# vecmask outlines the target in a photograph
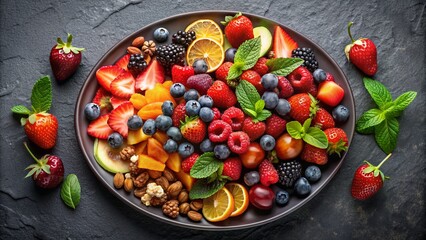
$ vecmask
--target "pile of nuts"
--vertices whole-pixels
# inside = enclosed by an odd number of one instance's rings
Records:
[[[156,50],[156,45],[154,41],[152,40],[147,40],[142,36],[138,36],[132,41],[131,45],[127,47],[127,53],[130,54],[139,54],[143,55],[145,59],[149,58],[150,61],[151,57],[155,54]]]

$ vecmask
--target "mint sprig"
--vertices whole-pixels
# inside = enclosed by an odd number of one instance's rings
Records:
[[[271,73],[281,76],[286,76],[296,69],[298,67],[303,64],[304,60],[299,58],[272,58],[274,59],[269,59],[266,63]]]
[[[210,197],[222,188],[223,188],[226,183],[226,181],[215,180],[210,182],[209,182],[207,178],[203,179],[200,179],[195,182],[189,194],[190,199],[202,199]]]
[[[322,149],[326,149],[328,146],[328,141],[327,137],[323,131],[320,128],[316,127],[310,127],[312,120],[313,119],[309,118],[304,122],[303,126],[297,121],[292,121],[287,123],[286,126],[287,131],[290,135],[293,138],[297,139],[301,139],[307,143],[318,148]]]
[[[243,42],[238,48],[234,58],[234,63],[229,70],[227,80],[229,80],[237,78],[241,75],[243,71],[252,68],[255,64],[260,56],[261,42],[260,36],[256,38],[250,39]]]
[[[241,106],[243,111],[253,119],[253,121],[263,121],[267,119],[272,113],[268,110],[264,109],[266,103],[261,98],[255,87],[249,82],[243,79],[236,88],[236,93],[237,99]]]
[[[65,204],[71,208],[75,209],[80,202],[80,196],[81,190],[79,181],[76,175],[74,174],[69,174],[66,178],[62,185],[60,193],[61,198]]]
[[[376,104],[378,108],[373,108],[363,113],[356,123],[356,132],[363,134],[374,134],[376,142],[383,151],[388,154],[392,152],[395,148],[397,143],[397,139],[399,132],[399,124],[397,119],[402,113],[415,98],[417,93],[413,91],[409,91],[402,94],[393,101],[389,90],[381,83],[373,79],[365,77],[363,80],[364,86]]]
[[[197,159],[190,171],[190,175],[194,178],[200,179],[201,178],[206,178],[218,171],[218,170],[223,163],[215,158],[213,152],[206,152],[197,158]]]

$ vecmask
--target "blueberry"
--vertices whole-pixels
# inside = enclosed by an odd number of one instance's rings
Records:
[[[225,62],[232,62],[232,63],[234,62],[234,58],[237,50],[236,48],[230,48],[226,50],[225,53]]]
[[[191,116],[195,116],[199,114],[201,107],[199,102],[195,100],[189,100],[186,104],[185,106],[186,114],[191,117]]]
[[[162,43],[166,41],[167,41],[169,34],[168,30],[164,28],[160,27],[161,28],[158,28],[154,31],[153,36],[156,41],[160,43]]]
[[[275,108],[276,113],[281,116],[285,116],[286,115],[290,112],[291,108],[290,104],[289,103],[286,99],[279,99],[278,102],[277,106]]]
[[[213,106],[213,99],[208,95],[203,95],[199,98],[198,99],[199,104],[200,102],[201,107],[207,107],[212,108]]]
[[[91,121],[97,119],[100,115],[100,109],[99,105],[98,105],[94,103],[89,103],[85,105],[84,113],[87,119]]]
[[[266,90],[271,91],[275,89],[273,88],[276,88],[278,84],[278,78],[275,74],[267,73],[268,74],[263,75],[261,79],[261,83],[262,85]]]
[[[349,109],[343,105],[339,105],[332,110],[332,115],[335,121],[341,123],[346,122],[348,120],[350,113],[349,114]]]
[[[169,137],[175,141],[179,142],[182,138],[182,135],[179,128],[173,126],[169,128],[166,133]]]
[[[264,134],[260,139],[260,144],[263,150],[267,151],[271,151],[275,146],[275,138],[270,135]]]
[[[199,112],[199,115],[202,121],[207,123],[212,121],[214,118],[214,113],[212,109],[207,107],[202,107]]]
[[[318,181],[321,177],[321,171],[319,167],[314,165],[310,165],[312,166],[308,166],[305,171],[305,176],[309,182],[314,182]]]
[[[316,69],[313,73],[313,77],[316,84],[318,84],[324,81],[325,81],[327,76],[325,71],[321,69],[317,68],[319,69]]]
[[[171,86],[170,91],[170,95],[171,93],[172,97],[176,98],[180,98],[180,97],[184,96],[185,92],[185,86],[183,84],[179,83],[175,83]]]
[[[281,206],[285,206],[289,201],[289,194],[288,192],[283,190],[280,190],[276,192],[275,201],[277,205]]]
[[[208,138],[204,140],[200,143],[200,147],[199,145],[201,151],[204,152],[212,152],[214,148],[214,145]]]
[[[219,144],[214,147],[214,153],[215,157],[221,160],[223,160],[229,157],[230,153],[231,153],[230,150],[227,145],[223,144]]]
[[[156,130],[155,121],[152,119],[147,119],[144,124],[142,128],[144,134],[149,135],[151,135],[155,134]]]
[[[163,148],[166,152],[171,153],[176,152],[178,148],[178,144],[176,143],[177,142],[171,139],[168,139],[164,145]]]
[[[121,147],[123,143],[123,138],[119,133],[115,132],[113,132],[108,136],[107,141],[110,146],[115,149]]]
[[[164,115],[168,116],[172,116],[174,107],[172,102],[168,100],[167,100],[163,102],[162,107],[162,111]]]
[[[190,101],[191,100],[198,100],[199,96],[199,94],[197,90],[193,89],[189,89],[188,91],[184,93],[184,98],[186,102]]]
[[[188,157],[193,153],[194,153],[194,147],[191,143],[187,142],[183,142],[185,143],[181,143],[178,147],[178,151],[179,155],[183,158],[187,158]]]
[[[251,172],[247,172],[244,176],[244,183],[248,186],[252,186],[260,182],[260,176],[258,172],[256,171],[249,171]]]
[[[279,100],[278,95],[274,92],[267,92],[269,91],[263,93],[262,98],[265,102],[265,108],[270,110],[274,109],[277,105]]]
[[[155,127],[160,130],[163,131],[167,131],[172,125],[172,118],[168,116],[163,115],[159,115],[155,120]]]
[[[195,74],[199,74],[206,73],[208,69],[208,66],[205,60],[203,59],[198,59],[193,63],[192,67],[194,68],[194,72]]]
[[[134,115],[130,117],[127,122],[127,125],[130,130],[136,130],[140,129],[143,125],[143,121],[138,115]]]
[[[308,195],[311,191],[311,186],[307,179],[304,177],[300,177],[302,178],[297,179],[295,183],[294,188],[295,191],[298,195],[303,197]]]

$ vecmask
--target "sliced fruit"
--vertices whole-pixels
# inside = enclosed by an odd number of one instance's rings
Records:
[[[111,148],[106,140],[95,139],[94,144],[94,157],[98,164],[107,171],[114,173],[125,173],[129,171],[129,161],[122,161],[120,156],[120,152],[123,147],[118,149]]]
[[[151,62],[145,70],[137,76],[135,86],[136,91],[144,91],[148,89],[154,88],[156,82],[157,83],[163,83],[165,80],[165,73],[163,68],[160,64],[156,59],[155,59],[151,61]]]
[[[135,154],[140,155],[140,154],[144,154],[147,155],[147,143],[149,142],[145,141],[143,141],[137,144],[133,145],[135,149]]]
[[[297,42],[294,41],[287,32],[284,31],[280,26],[276,26],[275,28],[273,42],[273,50],[276,58],[290,58],[292,54],[292,50],[296,49],[298,46]]]
[[[148,155],[159,161],[163,163],[165,163],[169,157],[169,156],[165,150],[164,150],[162,145],[159,141],[154,138],[149,138],[148,140],[147,151]]]
[[[337,106],[342,100],[344,96],[344,89],[337,84],[336,82],[330,81],[325,81],[319,85],[317,97],[317,99],[331,107]]]
[[[131,102],[127,102],[122,104],[115,109],[111,111],[110,116],[109,114],[108,124],[113,130],[119,133],[125,138],[127,138],[128,134],[128,129],[127,122],[130,117],[134,115],[134,110],[133,105]]]
[[[176,172],[176,176],[178,180],[182,182],[183,186],[189,191],[191,190],[195,182],[195,179],[189,175],[189,174],[182,171],[178,172]]]
[[[190,66],[198,59],[203,59],[207,62],[208,68],[207,72],[209,73],[215,71],[223,62],[225,57],[223,48],[221,43],[218,43],[217,41],[207,38],[197,38],[188,48],[186,58],[187,62]]]
[[[199,38],[209,38],[216,41],[222,45],[224,40],[222,31],[218,24],[214,21],[210,19],[201,19],[194,22],[187,26],[185,30],[186,32],[193,31],[196,33],[197,40]]]
[[[127,68],[130,58],[130,54],[127,54],[125,55],[116,62],[115,65],[120,67],[121,68],[126,71],[128,71],[128,66]]]
[[[158,171],[164,171],[165,167],[165,164],[159,161],[158,161],[150,156],[144,154],[140,154],[139,157],[138,163],[138,167],[140,168]]]
[[[138,115],[144,120],[150,119],[154,119],[158,116],[162,114],[162,110],[161,105],[162,107],[163,102],[154,102],[148,104],[143,107],[138,111]]]
[[[253,28],[253,33],[255,38],[260,36],[261,40],[261,45],[260,56],[264,56],[270,49],[272,44],[272,34],[266,27],[260,26],[257,27]]]
[[[138,110],[140,109],[147,104],[146,97],[143,95],[139,93],[134,93],[130,98],[130,100],[128,101],[132,102],[133,105],[136,110]]]
[[[154,138],[159,141],[162,145],[166,143],[166,142],[169,138],[167,134],[165,132],[157,130],[155,134],[153,135],[153,139]]]
[[[234,200],[232,195],[230,191],[224,187],[211,196],[207,198],[203,199],[203,206],[202,211],[203,215],[208,221],[212,222],[216,222],[223,221],[231,215],[234,210]]]
[[[242,184],[236,183],[229,183],[224,186],[231,192],[231,193],[234,199],[234,211],[232,212],[230,216],[232,217],[240,215],[245,212],[249,205],[249,195],[247,190]]]
[[[103,66],[97,70],[96,75],[98,82],[102,87],[108,91],[110,91],[110,85],[113,80],[119,75],[125,71],[120,67],[115,65],[111,65],[109,66]]]
[[[173,171],[177,173],[181,171],[181,165],[182,159],[180,155],[176,152],[168,154],[170,155],[166,163],[167,167],[171,169]]]
[[[87,130],[87,132],[90,136],[101,139],[107,139],[110,134],[114,132],[114,130],[110,128],[110,127],[107,122],[109,118],[109,114],[106,114],[91,122],[88,127]]]
[[[147,140],[152,136],[146,135],[143,131],[141,127],[140,129],[136,130],[130,130],[128,131],[127,142],[129,145],[133,145]]]
[[[128,99],[132,96],[131,95],[135,93],[135,80],[133,76],[130,72],[124,71],[119,75],[111,82],[110,87],[111,93],[115,96],[122,98]]]
[[[126,99],[113,96],[110,99],[110,104],[111,104],[113,109],[117,108],[120,105],[126,102],[128,102],[128,100]]]
[[[171,86],[173,85],[173,81],[169,80],[167,80],[163,82],[163,87],[164,87],[169,90],[170,90]]]
[[[102,87],[99,87],[93,99],[92,98],[92,102],[97,104],[100,106],[101,110],[101,115],[102,115],[109,112],[111,109],[112,111],[112,106],[110,102],[111,94]]]
[[[175,99],[171,96],[169,89],[165,88],[162,84],[158,83],[156,83],[153,88],[149,89],[145,91],[145,96],[147,103],[159,102],[163,102],[169,100],[170,102],[171,100],[175,107],[176,105]]]

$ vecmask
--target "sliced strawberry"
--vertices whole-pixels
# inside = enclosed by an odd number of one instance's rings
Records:
[[[112,81],[110,86],[111,88],[111,92],[114,96],[122,98],[128,99],[132,96],[131,95],[135,93],[135,80],[133,76],[130,72],[123,71],[123,72]]]
[[[87,132],[90,136],[101,139],[107,139],[110,134],[114,132],[114,130],[110,128],[110,127],[107,122],[109,118],[109,114],[105,114],[107,115],[102,115],[102,116],[95,120],[90,123],[87,129]]]
[[[291,57],[292,53],[292,50],[298,48],[298,44],[292,39],[288,33],[283,30],[280,26],[276,26],[275,28],[273,40],[273,51],[275,55],[276,58],[287,58]]]
[[[92,101],[92,102],[97,104],[100,106],[102,115],[109,112],[111,109],[112,111],[111,101],[110,103],[111,94],[102,87],[100,87],[97,91]]]
[[[113,96],[110,98],[110,102],[111,104],[113,109],[115,109],[120,105],[124,103],[130,101],[126,99]]]
[[[111,111],[107,124],[111,127],[111,129],[119,133],[125,138],[127,137],[128,133],[128,129],[127,122],[130,117],[134,115],[134,108],[132,103],[131,102],[127,102],[120,105],[115,109]]]
[[[115,65],[120,67],[121,68],[126,71],[128,71],[128,64],[130,60],[130,54],[127,54],[125,55],[116,62]]]
[[[340,103],[344,96],[344,89],[337,84],[336,82],[330,81],[326,81],[322,83],[321,83],[318,88],[317,99],[331,107],[337,106]]]
[[[110,66],[103,66],[97,70],[96,75],[98,82],[105,90],[110,91],[110,85],[113,80],[119,75],[124,72],[124,70],[118,66],[112,65],[108,65]]]
[[[136,91],[145,91],[145,90],[154,88],[156,82],[157,83],[163,83],[165,80],[165,72],[163,68],[158,61],[154,59],[151,62],[148,66],[146,70],[141,73],[137,76],[136,81],[135,87]]]

